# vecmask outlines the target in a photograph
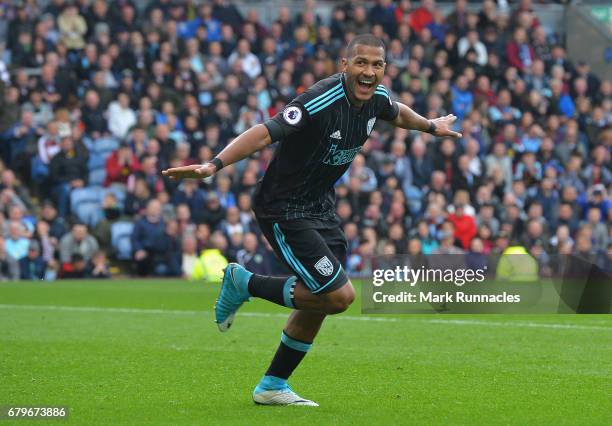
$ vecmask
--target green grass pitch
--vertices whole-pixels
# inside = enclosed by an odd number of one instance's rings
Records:
[[[410,424],[608,424],[612,423],[612,316],[476,316],[423,315],[370,317],[361,315],[359,301],[345,314],[327,319],[314,347],[289,382],[301,395],[319,402],[321,407],[263,407],[252,404],[251,393],[274,353],[288,311],[259,299],[244,305],[229,333],[221,334],[213,322],[212,309],[219,285],[176,281],[123,281],[98,282],[0,283],[0,406],[13,405],[43,406],[62,405],[70,407],[69,423],[78,424]],[[31,423],[20,419],[18,425]]]

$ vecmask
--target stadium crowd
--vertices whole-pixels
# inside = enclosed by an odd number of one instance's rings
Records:
[[[396,129],[381,120],[337,187],[337,212],[350,245],[346,269],[350,275],[368,275],[371,257],[379,254],[498,253],[510,245],[520,245],[546,267],[553,255],[575,253],[610,270],[612,263],[612,227],[610,150],[612,146],[612,82],[592,73],[588,63],[567,56],[560,36],[541,25],[528,0],[523,0],[504,10],[492,0],[485,0],[474,13],[465,0],[456,1],[445,15],[433,0],[415,0],[337,3],[329,22],[317,15],[314,1],[306,1],[300,14],[281,6],[272,25],[264,26],[253,9],[244,15],[228,1],[51,0],[43,9],[33,0],[0,2],[0,39],[5,41],[0,63],[1,97],[0,111],[0,279],[49,279],[75,277],[110,277],[114,265],[128,265],[132,274],[215,278],[226,261],[238,261],[252,271],[266,275],[284,271],[252,219],[250,195],[273,153],[274,145],[204,181],[170,181],[160,176],[160,169],[210,160],[240,132],[275,115],[287,102],[320,79],[337,72],[345,44],[356,34],[370,32],[387,42],[387,68],[384,83],[394,97],[429,118],[454,113],[463,139],[437,139],[428,134]]]

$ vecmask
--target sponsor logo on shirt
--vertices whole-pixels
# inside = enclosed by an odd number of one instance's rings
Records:
[[[340,166],[351,162],[357,154],[361,149],[361,147],[349,148],[351,149],[338,150],[336,144],[332,144],[330,150],[326,156],[323,161],[324,164],[335,166]]]

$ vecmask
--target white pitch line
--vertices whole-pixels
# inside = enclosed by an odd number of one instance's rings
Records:
[[[611,327],[587,325],[570,324],[548,323],[526,322],[522,321],[504,322],[472,320],[433,319],[429,320],[423,320],[430,323],[439,324],[475,325],[480,325],[498,327],[512,327],[535,328],[565,329],[588,330],[599,330],[612,331],[612,324]]]
[[[577,330],[589,330],[612,331],[612,327],[589,325],[512,321],[505,322],[481,320],[441,319],[401,318],[361,316],[342,315],[333,317],[334,320],[377,322],[412,322],[447,325],[470,325],[496,327],[525,328],[562,329]],[[176,310],[108,307],[82,307],[76,306],[42,305],[0,304],[0,309],[4,309],[44,311],[83,312],[118,313],[131,313],[140,314],[202,316],[211,315],[212,311]],[[249,312],[241,312],[239,316],[248,317],[271,318],[287,318],[289,314],[275,313]]]

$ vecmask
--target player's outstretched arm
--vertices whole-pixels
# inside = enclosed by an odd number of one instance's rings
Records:
[[[201,179],[211,176],[219,170],[216,164],[229,165],[241,160],[262,149],[272,142],[270,135],[266,127],[262,124],[258,124],[244,132],[232,141],[216,158],[220,163],[215,161],[202,164],[172,168],[162,171],[162,174],[173,179],[183,179],[188,178]]]
[[[451,126],[456,121],[457,117],[452,114],[430,120],[420,115],[407,106],[398,102],[399,112],[395,120],[391,122],[394,126],[408,129],[412,129],[430,133],[439,137],[450,137],[459,138],[463,136],[461,134],[452,130]]]

